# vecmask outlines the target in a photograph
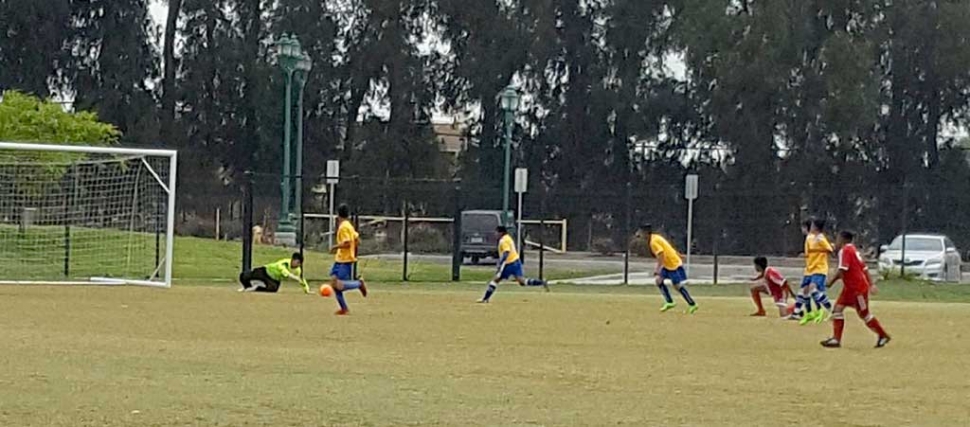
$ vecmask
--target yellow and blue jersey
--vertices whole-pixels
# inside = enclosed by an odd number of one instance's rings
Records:
[[[352,225],[350,221],[343,220],[338,228],[337,235],[337,244],[342,245],[349,242],[349,247],[338,249],[335,255],[335,262],[344,264],[349,263],[353,263],[357,261],[357,244],[359,238],[359,234]]]
[[[806,267],[804,273],[805,276],[821,275],[827,275],[829,270],[829,254],[833,252],[833,248],[824,234],[820,233],[815,234],[809,233],[806,237],[804,247],[804,251],[806,259]]]
[[[664,238],[657,234],[651,234],[649,244],[650,251],[655,257],[661,260],[662,265],[665,270],[674,271],[681,267],[683,264],[682,260],[677,250]]]
[[[506,234],[499,241],[498,245],[498,249],[499,257],[508,252],[508,256],[505,260],[505,264],[511,264],[519,260],[520,258],[516,248],[515,242],[510,235]]]

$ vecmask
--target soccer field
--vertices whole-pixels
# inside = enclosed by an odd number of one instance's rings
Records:
[[[335,301],[297,293],[293,287],[274,295],[238,294],[230,287],[180,286],[167,290],[126,287],[0,287],[0,361],[0,426],[245,425],[394,425],[501,426],[524,425],[810,425],[814,426],[955,425],[970,421],[970,343],[963,328],[970,323],[970,304],[874,302],[874,309],[895,339],[886,349],[872,349],[875,339],[855,317],[847,322],[845,348],[827,351],[817,344],[831,332],[828,324],[801,327],[775,318],[749,318],[750,302],[741,298],[710,297],[697,287],[702,310],[693,317],[678,312],[658,313],[659,298],[651,288],[601,292],[565,287],[547,293],[504,287],[488,306],[473,304],[482,287],[462,285],[373,286],[370,298],[350,297],[352,316],[334,317]]]

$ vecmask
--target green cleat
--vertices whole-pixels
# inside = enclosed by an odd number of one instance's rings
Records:
[[[661,307],[660,312],[665,312],[670,310],[674,308],[677,305],[674,303],[666,303]]]
[[[688,314],[692,315],[696,313],[698,309],[698,305],[695,304],[688,307],[687,311],[687,315]]]
[[[799,326],[803,326],[815,320],[815,312],[810,312],[805,314],[804,314],[802,318],[799,321]]]
[[[827,311],[823,310],[819,309],[821,310],[817,310],[817,314],[814,319],[814,323],[818,324],[824,322],[822,321],[827,321],[830,316]]]

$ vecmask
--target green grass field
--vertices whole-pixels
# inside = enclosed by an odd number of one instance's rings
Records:
[[[970,419],[969,343],[962,325],[970,324],[970,304],[874,301],[874,309],[895,339],[886,349],[873,350],[874,337],[854,318],[848,321],[845,349],[825,351],[816,343],[829,334],[829,325],[800,326],[773,318],[747,318],[751,303],[741,298],[713,297],[714,287],[696,287],[702,310],[696,316],[656,312],[659,298],[647,288],[611,288],[600,291],[566,286],[545,294],[532,289],[502,288],[489,306],[473,304],[482,287],[466,285],[374,285],[370,298],[350,297],[352,316],[334,317],[335,301],[288,290],[276,295],[239,294],[227,286],[178,286],[168,290],[127,287],[0,287],[0,362],[0,426],[338,425],[385,426],[410,425],[767,425],[881,426],[888,425],[955,425]]]
[[[155,235],[102,229],[72,228],[68,240],[63,227],[34,226],[25,233],[20,233],[16,227],[0,226],[0,277],[21,280],[63,280],[64,263],[67,257],[69,279],[85,280],[91,277],[116,277],[143,278],[155,270]],[[176,237],[173,273],[176,283],[183,284],[235,281],[241,266],[241,244],[237,241],[220,241],[190,237]],[[404,269],[401,261],[364,258],[359,262],[361,270],[368,280],[383,282],[403,282]],[[408,280],[416,282],[445,282],[451,280],[451,265],[412,259],[407,268]],[[326,281],[333,255],[309,251],[306,254],[307,267],[304,275],[311,281]],[[262,265],[290,255],[292,250],[272,246],[256,245],[253,252],[253,267]],[[612,272],[556,266],[546,269],[546,277],[552,280],[566,279]],[[486,282],[494,272],[494,268],[486,266],[463,266],[462,281]]]
[[[830,333],[830,324],[801,326],[774,318],[750,318],[751,305],[744,285],[692,286],[702,309],[697,315],[656,312],[661,300],[652,286],[554,286],[552,293],[504,285],[488,305],[474,305],[492,268],[464,268],[463,283],[447,283],[449,265],[418,264],[412,272],[418,283],[400,283],[400,263],[371,260],[361,267],[370,278],[371,297],[349,296],[352,316],[334,317],[335,300],[300,293],[298,286],[288,285],[278,294],[235,293],[239,243],[183,238],[178,241],[173,289],[130,287],[0,286],[0,426],[379,426],[672,425],[817,426],[960,425],[970,419],[970,359],[965,327],[970,321],[970,287],[897,281],[882,283],[873,309],[895,339],[887,349],[872,349],[875,339],[855,316],[848,319],[845,348],[827,351],[817,344]],[[308,278],[322,282],[330,257],[310,252]],[[286,250],[257,246],[257,264],[287,255]],[[552,277],[566,278],[597,273],[568,269],[549,271]]]

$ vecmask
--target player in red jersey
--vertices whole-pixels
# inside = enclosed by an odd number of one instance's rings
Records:
[[[761,294],[769,294],[778,308],[780,317],[785,317],[790,315],[787,302],[788,296],[793,294],[790,286],[787,280],[775,268],[769,267],[766,257],[755,257],[754,263],[758,276],[750,280],[754,282],[750,288],[751,296],[758,311],[750,315],[752,316],[765,316],[766,313],[761,300]]]
[[[852,306],[870,329],[878,335],[876,348],[884,347],[891,339],[879,322],[869,311],[869,297],[870,289],[874,294],[878,291],[873,282],[866,265],[853,244],[854,234],[848,231],[842,231],[837,238],[836,246],[839,250],[839,266],[836,275],[829,280],[829,287],[841,279],[843,283],[843,289],[837,301],[832,314],[834,336],[820,343],[823,347],[834,348],[840,347],[844,328],[844,309]]]

